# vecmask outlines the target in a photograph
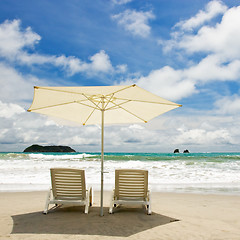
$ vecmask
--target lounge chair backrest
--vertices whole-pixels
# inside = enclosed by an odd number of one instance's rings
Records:
[[[83,170],[75,169],[57,168],[53,168],[52,170],[51,168],[51,173],[52,189],[54,198],[60,200],[77,200],[82,199],[82,200],[86,198],[86,194],[85,175],[85,171]]]
[[[138,199],[142,199],[146,198],[148,190],[148,171],[146,170],[126,169],[118,169],[120,170],[115,170],[115,196],[117,199],[132,200]]]

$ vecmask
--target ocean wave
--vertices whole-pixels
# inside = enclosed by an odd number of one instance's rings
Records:
[[[160,186],[165,185],[172,189],[182,188],[189,192],[192,188],[202,188],[203,193],[207,189],[213,189],[217,186],[222,187],[227,190],[231,191],[233,186],[240,191],[240,154],[207,153],[197,154],[165,154],[137,153],[139,154],[131,153],[105,153],[104,171],[109,173],[104,175],[106,184],[114,184],[115,169],[122,168],[148,169],[149,173],[149,184],[155,184]],[[100,153],[0,153],[0,185],[4,186],[4,189],[8,188],[7,186],[20,184],[26,186],[31,184],[37,188],[39,184],[50,185],[50,168],[60,167],[67,168],[76,168],[85,169],[88,184],[100,184],[101,157]]]
[[[52,159],[59,160],[76,160],[88,158],[95,157],[95,155],[88,154],[84,153],[78,154],[50,154],[36,153],[32,153],[28,155],[31,159],[44,160],[54,160]]]

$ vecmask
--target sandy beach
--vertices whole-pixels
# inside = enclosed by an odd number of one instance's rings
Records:
[[[1,219],[0,217],[0,240],[13,239],[46,239],[50,240],[59,239],[165,239],[181,239],[185,240],[208,239],[240,240],[240,196],[216,195],[181,194],[152,192],[152,206],[153,214],[148,216],[143,208],[118,208],[113,215],[108,214],[108,209],[110,196],[110,192],[104,192],[104,217],[99,217],[99,192],[95,192],[94,199],[95,202],[88,215],[83,213],[83,207],[75,207],[59,208],[44,216],[42,213],[46,197],[46,192],[8,192],[4,193],[0,193]]]

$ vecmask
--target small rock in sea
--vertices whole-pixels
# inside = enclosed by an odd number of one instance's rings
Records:
[[[187,149],[182,152],[184,153],[189,153],[189,149],[188,151]]]
[[[179,149],[175,149],[174,152],[175,153],[179,153]]]

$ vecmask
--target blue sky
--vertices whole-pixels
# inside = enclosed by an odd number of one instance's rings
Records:
[[[160,96],[183,105],[183,107],[167,113],[143,125],[107,126],[105,137],[105,151],[156,152],[172,152],[175,148],[188,149],[193,152],[212,151],[240,151],[240,100],[239,91],[240,69],[240,5],[238,0],[213,1],[197,0],[144,0],[101,0],[90,2],[86,0],[60,1],[0,0],[0,151],[21,151],[26,147],[34,143],[45,145],[52,144],[69,145],[79,151],[100,151],[100,126],[90,126],[86,127],[70,126],[36,114],[26,112],[31,103],[33,95],[33,86],[84,86],[130,84],[134,83]]]

